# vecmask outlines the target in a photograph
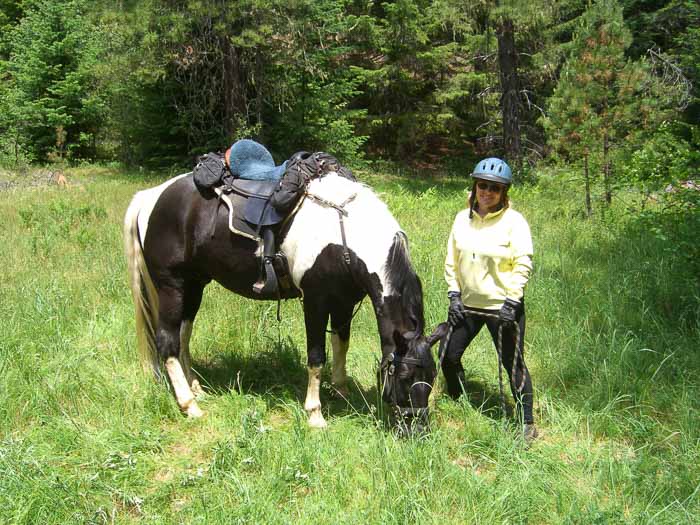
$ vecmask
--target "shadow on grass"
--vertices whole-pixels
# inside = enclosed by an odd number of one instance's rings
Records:
[[[268,349],[252,355],[212,350],[218,356],[215,362],[195,362],[193,366],[205,390],[214,395],[234,391],[261,396],[269,406],[273,407],[290,402],[304,403],[308,381],[308,373],[301,350],[289,340],[279,340],[272,343]],[[374,412],[378,397],[376,386],[365,388],[348,376],[348,392],[345,396],[338,394],[330,384],[330,366],[324,368],[321,390],[321,400],[324,411],[328,410],[332,416],[340,416],[356,414],[364,415]]]
[[[488,384],[472,380],[466,380],[464,387],[464,393],[460,399],[464,399],[476,410],[488,417],[494,420],[500,420],[504,419],[504,414],[501,405],[500,390],[491,388]],[[512,396],[506,383],[504,383],[504,395],[506,412],[505,417],[509,419],[513,419],[515,413],[513,403]]]

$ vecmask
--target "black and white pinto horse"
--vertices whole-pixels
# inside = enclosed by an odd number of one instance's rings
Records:
[[[437,371],[430,347],[448,331],[443,322],[431,336],[425,338],[422,285],[410,262],[406,237],[386,206],[369,187],[331,173],[308,184],[308,194],[281,239],[281,250],[286,254],[293,283],[302,292],[307,344],[308,386],[304,405],[311,427],[326,427],[319,395],[322,368],[326,361],[325,334],[329,319],[332,331],[332,384],[340,393],[347,393],[346,361],[353,308],[368,294],[377,318],[382,354],[380,372],[383,399],[406,419],[426,420],[428,400]],[[150,366],[158,379],[163,363],[180,409],[190,417],[202,416],[195,397],[202,390],[191,369],[188,343],[205,286],[213,279],[234,293],[253,299],[252,285],[259,276],[261,248],[256,241],[232,233],[228,227],[228,208],[218,205],[216,196],[199,190],[188,173],[136,194],[125,215],[124,236],[132,291],[136,308],[136,326],[142,360],[146,369]],[[344,223],[347,244],[343,244],[338,211],[326,204],[347,202]]]

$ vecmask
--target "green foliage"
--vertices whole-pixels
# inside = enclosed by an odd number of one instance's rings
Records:
[[[121,161],[130,165],[189,166],[194,155],[223,148],[240,137],[253,137],[268,145],[278,161],[299,149],[328,151],[349,163],[363,158],[393,158],[428,167],[469,163],[485,155],[504,155],[506,137],[512,155],[518,150],[512,138],[519,133],[522,155],[533,161],[547,155],[545,142],[565,158],[576,159],[586,147],[592,154],[591,165],[619,167],[647,138],[662,120],[696,122],[699,114],[700,6],[691,0],[605,0],[590,5],[584,0],[551,2],[427,0],[364,2],[345,0],[246,0],[231,6],[214,0],[146,1],[29,0],[21,2],[0,1],[0,163],[10,164],[95,158]],[[596,157],[603,137],[611,143],[608,162]],[[511,36],[515,54],[503,59],[498,50]],[[647,46],[654,45],[656,55],[645,55]]]
[[[291,44],[280,50],[271,50],[278,55],[270,74],[276,85],[271,85],[269,100],[265,100],[264,119],[277,122],[268,134],[272,147],[291,153],[300,149],[313,150],[324,150],[332,152],[345,161],[352,161],[361,158],[361,148],[368,137],[356,132],[355,125],[366,114],[365,110],[350,107],[350,103],[358,93],[358,80],[354,72],[346,66],[347,55],[351,50],[348,41],[354,20],[344,15],[345,1],[334,0],[323,2],[308,1],[289,5],[286,21],[277,26],[280,33],[288,36]]]
[[[12,30],[8,38],[10,59],[0,65],[0,76],[4,79],[0,88],[0,129],[4,130],[3,155],[10,156],[17,150],[24,150],[33,158],[45,160],[52,152],[60,158],[94,154],[96,137],[105,111],[104,102],[93,90],[94,68],[101,45],[100,38],[87,14],[88,3],[82,0],[66,2],[44,0],[29,3],[25,15]]]
[[[678,85],[671,85],[656,74],[651,64],[645,60],[634,61],[624,58],[631,41],[631,35],[623,20],[621,6],[614,0],[600,0],[590,7],[581,17],[557,86],[549,100],[548,115],[541,120],[549,136],[550,145],[563,160],[576,162],[581,166],[583,158],[593,174],[601,171],[606,200],[609,205],[613,189],[631,181],[649,183],[654,179],[661,180],[660,171],[668,177],[670,165],[649,166],[655,162],[673,156],[674,142],[682,149],[683,140],[668,136],[667,131],[655,131],[665,118],[671,118],[681,97]],[[679,149],[676,162],[688,164],[690,157]],[[664,150],[655,150],[654,145],[666,144]]]
[[[579,157],[583,152],[601,151],[603,136],[612,136],[615,130],[617,112],[630,98],[623,99],[619,84],[624,84],[626,79],[621,78],[625,70],[624,51],[629,44],[630,35],[623,22],[620,9],[615,1],[599,0],[581,18],[570,51],[570,55],[564,66],[558,85],[550,99],[547,117],[542,121],[550,137],[550,144],[566,159]]]
[[[697,148],[697,143],[694,148],[675,131],[679,126],[665,121],[652,136],[644,142],[642,147],[632,153],[621,171],[622,182],[640,189],[646,194],[663,189],[666,185],[695,179],[700,161],[700,154]]]

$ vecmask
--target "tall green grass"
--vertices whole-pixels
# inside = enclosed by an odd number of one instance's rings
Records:
[[[574,189],[560,182],[513,189],[512,201],[531,223],[536,250],[535,269],[528,291],[527,358],[536,391],[536,415],[542,436],[528,451],[522,446],[516,426],[500,414],[495,353],[487,334],[481,334],[464,355],[470,395],[455,403],[438,390],[433,397],[432,434],[419,440],[399,440],[386,430],[379,415],[375,380],[378,340],[372,309],[365,303],[354,321],[348,365],[353,387],[348,401],[335,399],[325,384],[321,397],[330,427],[324,431],[310,431],[302,405],[306,384],[304,329],[300,304],[292,301],[282,304],[282,323],[275,322],[275,304],[246,301],[213,284],[207,289],[192,340],[193,361],[208,394],[200,403],[207,416],[194,422],[181,417],[166,385],[153,383],[138,364],[120,234],[121,219],[132,193],[162,179],[105,170],[75,172],[70,188],[16,189],[0,193],[0,269],[0,523],[407,523],[696,523],[700,514],[700,429],[697,276],[684,272],[667,240],[650,233],[616,207],[603,218],[583,220]],[[466,185],[463,178],[417,179],[399,174],[360,174],[385,200],[409,235],[413,261],[423,280],[427,321],[431,328],[444,319],[447,305],[442,270],[446,241],[454,216],[466,203]]]

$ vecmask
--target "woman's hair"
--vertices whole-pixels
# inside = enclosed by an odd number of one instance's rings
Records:
[[[473,183],[469,197],[468,202],[470,210],[469,214],[470,220],[473,215],[473,211],[478,204],[476,201],[476,194],[477,188],[476,186],[480,179],[474,179]],[[500,208],[506,208],[509,206],[509,202],[508,191],[509,187],[507,184],[501,192],[500,197]]]

